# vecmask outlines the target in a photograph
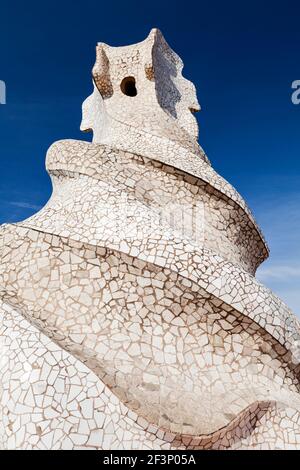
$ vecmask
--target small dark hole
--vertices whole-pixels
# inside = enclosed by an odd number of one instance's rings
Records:
[[[136,85],[135,82],[135,78],[133,77],[127,77],[123,79],[120,86],[123,93],[128,96],[133,97],[137,95]]]

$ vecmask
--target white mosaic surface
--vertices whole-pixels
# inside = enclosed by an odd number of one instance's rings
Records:
[[[192,112],[199,110],[194,85],[182,77],[182,61],[169,47],[159,31],[153,29],[148,38],[140,44],[117,48],[98,43],[96,64],[93,70],[94,92],[83,104],[82,130],[94,130],[93,143],[68,140],[57,142],[48,150],[46,165],[53,183],[53,194],[45,207],[25,222],[0,226],[1,398],[0,441],[2,449],[195,449],[300,448],[300,397],[299,393],[300,331],[298,320],[278,298],[255,279],[255,271],[268,255],[268,248],[252,215],[240,195],[214,171],[197,141],[198,129]]]

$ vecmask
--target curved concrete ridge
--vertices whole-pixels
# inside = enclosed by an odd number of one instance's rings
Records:
[[[65,169],[71,170],[70,165],[79,173],[86,171],[86,174],[91,176],[98,172],[101,173],[101,164],[106,160],[105,155],[110,155],[122,159],[123,153],[128,157],[141,157],[146,159],[147,163],[158,162],[162,163],[171,169],[172,173],[177,170],[184,173],[195,177],[206,183],[221,196],[225,197],[237,205],[248,216],[263,244],[265,252],[262,260],[266,259],[270,253],[264,237],[245,201],[230,183],[229,183],[214,170],[211,165],[203,161],[193,154],[189,153],[183,157],[180,154],[176,156],[176,160],[161,153],[160,157],[152,157],[139,153],[114,148],[108,145],[66,139],[58,141],[51,145],[47,152],[46,163],[46,167],[49,172],[58,169],[62,169],[64,163],[66,165]],[[87,156],[86,164],[82,157]],[[80,149],[79,156],[75,153]],[[90,171],[93,167],[94,172]]]
[[[278,416],[284,417],[284,421],[294,425],[294,436],[289,436],[297,441],[300,437],[299,425],[300,415],[298,410],[284,406],[273,400],[258,401],[254,402],[242,410],[225,426],[211,433],[197,436],[193,435],[173,433],[164,428],[148,422],[126,406],[119,399],[105,383],[91,370],[77,358],[75,360],[67,350],[61,360],[57,360],[57,367],[63,366],[67,356],[72,360],[78,371],[83,372],[89,377],[93,377],[93,382],[98,384],[97,388],[101,392],[99,398],[104,397],[104,402],[108,401],[116,410],[119,418],[114,420],[115,423],[121,423],[125,420],[130,422],[131,429],[136,429],[143,437],[142,441],[146,442],[148,434],[153,435],[158,442],[153,442],[153,448],[157,445],[162,446],[166,449],[177,449],[202,450],[217,449],[222,450],[249,445],[248,439],[253,447],[261,442],[256,442],[258,433],[269,433],[271,421],[282,425],[282,421],[275,422]],[[30,323],[22,325],[30,334],[38,336],[42,347],[49,351],[57,351],[61,346],[49,339],[43,331],[35,325],[33,319],[25,315],[14,306],[0,301],[0,330],[3,319],[7,314],[18,317],[24,317],[24,321]],[[94,440],[89,447],[111,450],[111,448],[98,444]],[[17,322],[10,322],[10,326],[14,333],[13,337],[19,337],[14,329]],[[2,450],[9,448],[2,437],[0,444]],[[29,391],[32,379],[29,375],[27,382]],[[66,389],[66,402],[72,390]],[[32,358],[27,356],[25,351],[25,356],[31,364]],[[28,405],[26,400],[23,405],[23,411]],[[96,433],[101,433],[101,429],[92,431]],[[18,329],[22,322],[18,321]],[[105,433],[105,423],[102,427]],[[12,415],[15,410],[11,409]],[[37,411],[32,409],[33,414]],[[122,448],[119,443],[118,448]]]
[[[73,238],[78,243],[96,251],[104,248],[139,259],[145,262],[150,263],[161,268],[166,268],[177,273],[183,278],[196,283],[200,287],[238,312],[247,316],[264,329],[291,353],[291,364],[298,364],[298,360],[293,355],[295,346],[300,340],[300,322],[287,306],[270,290],[257,281],[256,278],[215,254],[205,249],[195,251],[193,246],[182,244],[181,250],[185,255],[183,260],[178,256],[171,254],[168,260],[158,256],[147,256],[147,242],[142,248],[140,252],[133,257],[131,253],[132,248],[125,244],[120,248],[106,240],[102,242],[98,241],[97,245],[93,245],[81,239]],[[28,226],[24,223],[6,225],[6,227],[14,227],[18,236],[25,236],[28,230],[45,234],[47,232]],[[237,285],[246,285],[247,289],[244,295],[239,294]],[[56,235],[67,242],[72,239],[72,235],[68,238],[63,237],[58,233],[49,233],[49,235]],[[154,241],[150,239],[146,241],[151,245]]]
[[[26,220],[26,225],[38,229],[94,244],[106,240],[113,242],[116,247],[128,244],[138,253],[147,245],[150,251],[149,240],[158,242],[147,255],[153,255],[165,246],[167,253],[176,244],[183,261],[185,256],[179,245],[183,242],[187,251],[196,251],[200,248],[207,248],[253,275],[262,260],[262,244],[247,216],[224,200],[220,201],[215,195],[210,194],[206,184],[191,185],[188,178],[165,173],[160,168],[144,165],[130,160],[131,164],[127,165],[126,160],[116,163],[112,155],[101,167],[101,175],[96,174],[92,167],[85,169],[86,173],[78,173],[78,166],[60,164],[67,169],[50,170],[53,186],[53,192],[50,199],[44,208]],[[83,211],[78,210],[81,204],[85,207]],[[224,217],[219,214],[223,209]],[[197,181],[193,176],[193,182]]]
[[[233,271],[229,271],[230,263],[226,262],[221,262],[221,258],[208,253],[205,249],[201,254],[197,253],[195,257],[197,256],[196,265],[193,257],[187,260],[187,266],[195,268],[192,270],[190,269],[185,272],[182,271],[182,267],[178,266],[174,261],[166,266],[166,262],[163,266],[160,260],[156,260],[157,262],[153,264],[161,268],[167,268],[178,273],[180,278],[184,278],[189,282],[194,281],[194,291],[201,293],[201,289],[211,294],[213,298],[217,298],[224,302],[222,309],[229,312],[233,309],[233,302],[229,300],[227,291],[233,292],[230,282],[234,279],[240,284],[247,285],[251,276],[233,266]],[[167,429],[163,431],[161,425],[157,425],[156,431],[159,436],[165,436],[164,438],[167,442],[171,439],[177,447],[183,444],[186,446],[192,445],[199,448],[206,446],[211,447],[212,440],[216,439],[216,445],[219,445],[221,440],[223,442],[222,446],[226,447],[226,442],[229,442],[228,446],[232,444],[232,439],[228,441],[228,433],[232,436],[241,434],[241,430],[238,430],[240,426],[234,425],[237,430],[232,432],[228,426],[222,426],[222,430],[226,430],[224,440],[219,428],[212,433],[204,434],[200,436],[191,434],[182,436]],[[3,243],[2,248],[14,246],[13,239],[17,242],[15,243],[20,249],[20,255],[22,252],[22,244],[25,240],[25,245],[28,246],[28,240],[32,240],[38,246],[42,242],[43,236],[47,238],[47,233],[41,232],[35,229],[18,226],[12,226],[8,225],[3,228],[3,236],[0,238]],[[5,301],[11,305],[22,305],[22,293],[13,292],[13,286],[6,286],[2,283],[4,289],[1,294]],[[100,246],[94,246],[78,241],[74,244],[71,238],[65,240],[64,237],[58,236],[59,239],[70,246],[82,247],[83,251],[95,252],[95,256],[103,256],[103,248]],[[280,343],[280,336],[284,339],[284,335],[289,334],[288,341],[293,331],[284,328],[284,321],[276,327],[270,331],[271,335]],[[22,315],[40,329],[43,333],[48,335],[48,330],[43,330],[43,322],[37,320],[32,312],[27,313],[21,308]],[[130,256],[114,249],[108,248],[108,243],[102,243],[108,253],[112,252],[116,256],[126,262]],[[245,419],[247,422],[247,413],[246,416],[241,408],[234,419],[236,424],[240,415],[241,419],[242,427],[245,431]],[[217,289],[217,292],[212,290],[224,276],[227,271],[227,281],[225,278],[225,292],[221,289]],[[144,424],[148,430],[149,422],[146,418],[138,414],[134,414],[136,420],[139,425]],[[288,362],[287,365],[293,374],[297,373],[297,369],[293,363],[292,355],[287,358]],[[262,317],[260,315],[253,320],[258,324],[263,326],[264,329],[269,332],[271,325],[265,325],[261,322]],[[74,357],[85,362],[84,357],[78,356],[75,350],[70,349],[66,340],[66,350],[71,352]],[[251,298],[254,306],[255,300],[256,293],[250,288],[247,292],[247,299]],[[253,318],[252,312],[246,311],[240,306],[237,310],[243,315],[249,316],[249,318]],[[136,259],[131,258],[129,265],[140,262],[141,257],[134,256]],[[58,346],[63,347],[65,341],[57,340],[52,336]],[[5,268],[5,262],[6,256],[3,256],[4,264],[3,263],[4,272],[10,273]],[[220,269],[216,269],[217,265],[226,271],[215,273]],[[257,420],[254,414],[249,422]],[[145,258],[145,263],[150,267],[149,261]],[[38,241],[39,234],[42,235],[41,242]],[[58,330],[58,336],[65,337]],[[265,303],[265,299],[261,296],[261,302]],[[238,271],[242,278],[238,280]],[[230,304],[229,311],[225,306]],[[106,384],[106,380],[102,380],[102,383]],[[212,434],[208,440],[207,435]],[[207,282],[209,288],[205,288]],[[269,293],[267,293],[268,299],[270,299]],[[49,234],[48,236],[53,237],[53,234]],[[88,361],[87,365],[91,368]],[[217,305],[221,306],[219,301]],[[269,338],[269,344],[272,344]],[[287,341],[284,346],[287,347]],[[26,263],[24,267],[26,271]],[[274,391],[276,395],[276,387]],[[54,246],[56,245],[53,239]],[[283,399],[284,392],[281,398]],[[27,281],[27,288],[29,286]],[[233,425],[230,421],[231,425],[231,428]],[[208,281],[206,278],[208,275]],[[12,303],[10,302],[11,297]],[[5,250],[3,254],[5,255]],[[275,324],[276,326],[276,317]]]
[[[265,441],[267,444],[267,435],[270,430],[270,423],[279,428],[279,416],[284,419],[285,425],[293,423],[294,430],[293,443],[289,447],[293,449],[295,444],[299,441],[300,437],[299,425],[300,421],[300,414],[298,410],[294,408],[284,407],[277,401],[256,401],[240,412],[228,425],[212,434],[206,436],[196,437],[189,441],[187,437],[182,439],[183,442],[189,442],[188,449],[207,450],[220,450],[233,449],[236,447],[240,448],[239,443],[243,443],[242,448],[246,448],[249,444],[253,449],[261,444],[261,436],[259,439],[259,433],[264,436]],[[284,440],[283,434],[285,428],[281,427],[282,437],[282,443]],[[278,443],[277,449],[281,448]]]

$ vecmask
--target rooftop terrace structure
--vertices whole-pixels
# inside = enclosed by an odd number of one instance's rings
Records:
[[[0,444],[3,449],[300,449],[300,396],[299,392],[300,332],[298,319],[275,295],[255,279],[256,268],[268,257],[268,248],[262,234],[244,200],[231,185],[215,172],[198,141],[198,127],[194,113],[200,110],[194,85],[182,76],[183,62],[166,42],[159,30],[153,29],[143,42],[126,47],[113,47],[100,43],[96,47],[96,61],[93,71],[93,93],[83,104],[82,131],[93,131],[93,142],[65,140],[54,143],[48,151],[46,165],[53,184],[52,196],[44,208],[24,222],[0,226],[0,268],[1,350],[0,379],[1,387]]]

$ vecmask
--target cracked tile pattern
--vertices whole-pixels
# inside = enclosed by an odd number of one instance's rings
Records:
[[[0,444],[3,449],[273,449],[300,448],[299,413],[300,330],[298,320],[279,298],[255,279],[255,271],[268,255],[266,243],[249,209],[235,189],[215,172],[197,141],[198,129],[193,114],[199,107],[193,84],[181,76],[183,62],[169,47],[158,30],[152,30],[146,40],[133,46],[113,47],[100,43],[96,49],[96,63],[93,69],[94,92],[84,103],[81,129],[94,131],[93,143],[68,140],[56,142],[48,151],[46,165],[53,184],[53,194],[44,208],[27,220],[16,224],[3,224],[0,229],[0,340],[1,354],[0,377]]]

